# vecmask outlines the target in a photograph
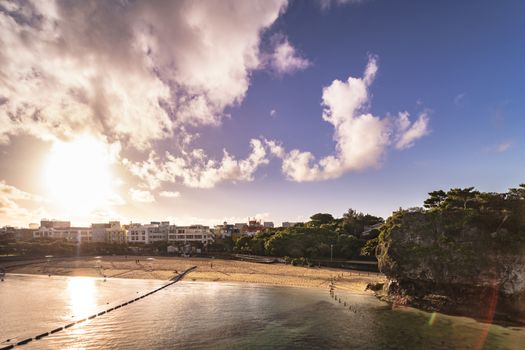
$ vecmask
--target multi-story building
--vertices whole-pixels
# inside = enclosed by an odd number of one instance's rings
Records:
[[[213,233],[208,226],[199,225],[181,226],[171,225],[169,230],[168,239],[168,243],[180,243],[184,244],[191,243],[200,243],[206,246],[214,241],[214,237]]]
[[[272,222],[264,222],[263,225],[266,228],[274,228],[274,223]]]
[[[56,228],[52,227],[41,226],[39,229],[34,231],[33,234],[33,238],[45,238],[43,237],[58,239],[64,239],[68,241],[75,242],[88,242],[92,241],[92,229],[89,227],[60,227]]]
[[[108,223],[97,223],[91,224],[91,227],[71,227],[69,221],[60,221],[42,220],[39,228],[31,231],[34,238],[46,238],[63,239],[74,242],[98,242],[121,243],[125,243],[127,240],[127,233],[124,227],[120,225],[120,221],[111,221]]]
[[[236,228],[234,224],[229,224],[225,222],[221,225],[216,225],[214,228],[215,239],[221,239],[232,238],[236,233],[240,233],[240,229]]]
[[[59,229],[68,228],[71,226],[70,221],[64,221],[54,220],[42,219],[40,223],[40,228],[54,228]]]
[[[139,243],[150,244],[155,242],[166,241],[168,240],[168,235],[170,227],[169,222],[163,221],[165,222],[152,222],[149,224],[142,225],[140,224],[131,224],[128,230],[128,243]]]
[[[70,227],[68,222],[63,222],[43,220],[41,226],[33,232],[33,237],[38,238],[46,237],[78,242],[90,241],[97,242],[124,243],[138,243],[149,244],[157,242],[162,242],[177,243],[182,246],[193,245],[199,245],[206,246],[214,241],[214,233],[206,226],[201,225],[181,226],[171,225],[166,221],[144,224],[131,223],[128,225],[120,225],[120,221],[111,221],[108,223],[95,223],[88,227]],[[236,231],[232,225],[228,225],[228,230]]]
[[[247,225],[246,223],[235,223],[234,226],[238,231],[239,229],[239,232],[242,232]]]
[[[126,243],[127,241],[127,231],[124,226],[121,225],[119,221],[110,221],[109,224],[109,229],[107,229],[107,241],[111,243]]]
[[[169,222],[165,221],[161,222],[151,222],[151,225],[156,225],[156,227],[150,229],[149,232],[149,243],[159,242],[162,241],[167,241],[168,239],[169,227]]]
[[[119,243],[125,243],[127,240],[127,232],[123,226],[121,226],[119,221],[111,221],[108,223],[96,223],[91,225],[92,231],[92,241],[96,242]]]
[[[129,224],[131,225],[128,228],[128,242],[131,243],[140,243],[149,244],[149,230],[156,226],[156,225]]]
[[[247,236],[253,236],[258,233],[264,230],[266,228],[258,221],[254,220],[250,220],[247,226],[245,226],[242,232],[241,231],[242,235]]]
[[[92,225],[91,223],[92,235],[92,241],[97,242],[105,242],[107,237],[107,230],[110,226],[109,223],[93,223]]]

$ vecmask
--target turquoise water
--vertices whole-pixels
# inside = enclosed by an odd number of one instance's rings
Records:
[[[182,281],[125,307],[23,346],[18,349],[171,349],[178,348],[193,349],[271,349],[384,349],[525,349],[525,329],[515,327],[506,328],[482,323],[466,318],[427,313],[408,308],[394,309],[368,295],[345,294],[341,297],[348,303],[346,307],[330,298],[327,290],[228,283]],[[101,279],[84,277],[57,277],[18,275],[10,275],[0,285],[0,347],[42,333],[103,310],[163,285],[164,281],[144,280],[110,279],[105,282]]]

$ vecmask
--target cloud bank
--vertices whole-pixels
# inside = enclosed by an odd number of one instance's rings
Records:
[[[165,182],[175,184],[179,183],[192,188],[211,188],[220,182],[229,181],[252,181],[254,174],[258,167],[269,162],[266,151],[261,141],[253,138],[250,143],[252,152],[244,159],[237,159],[224,150],[222,159],[218,161],[209,158],[202,149],[195,149],[190,152],[184,152],[182,156],[176,156],[167,151],[162,158],[154,151],[150,153],[148,159],[142,162],[132,162],[125,159],[124,163],[131,173],[143,181],[144,186],[151,190],[157,189]]]
[[[89,133],[109,143],[122,144],[122,149],[149,150],[160,141],[166,140],[186,146],[194,139],[186,127],[218,126],[225,116],[225,109],[239,104],[245,97],[253,70],[267,69],[266,54],[260,51],[261,36],[287,7],[287,0],[163,1],[46,1],[24,1],[0,2],[0,46],[9,50],[0,50],[0,143],[9,142],[10,138],[20,134],[29,134],[41,139],[55,141]],[[141,175],[157,156],[155,151],[149,152],[149,159],[135,164],[127,163],[134,174],[147,179],[149,188],[159,187],[151,182],[177,180],[191,187],[211,187],[222,181],[250,181],[257,166],[265,162],[258,147],[257,152],[240,161],[225,151],[222,160],[211,160],[201,149],[180,154],[166,153],[163,175],[157,180]],[[281,72],[290,72],[300,69],[308,62],[298,56],[286,39],[276,49],[274,63]],[[147,198],[133,191],[135,199]],[[174,175],[174,169],[181,170],[181,174]]]
[[[0,47],[9,49],[0,51],[0,74],[3,82],[0,86],[0,140],[7,142],[10,136],[26,133],[45,139],[67,138],[84,131],[105,135],[108,139],[124,141],[136,148],[145,149],[154,141],[172,137],[179,125],[218,125],[223,117],[224,108],[241,103],[249,86],[250,73],[262,66],[259,46],[261,33],[270,27],[287,5],[285,0],[242,1],[238,0],[212,1],[154,1],[140,2],[94,1],[30,1],[2,2],[0,6]]]

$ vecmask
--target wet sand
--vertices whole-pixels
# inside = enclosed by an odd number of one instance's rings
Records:
[[[104,256],[100,259],[91,258],[61,259],[48,262],[43,262],[8,268],[7,273],[38,274],[45,274],[69,276],[83,276],[117,278],[152,279],[168,280],[177,274],[193,266],[198,267],[184,278],[195,281],[210,281],[239,282],[328,289],[331,280],[336,280],[335,289],[356,293],[372,293],[364,290],[368,283],[385,282],[385,277],[380,274],[331,268],[303,267],[275,263],[271,264],[266,264],[233,260],[226,260],[206,258],[155,257],[149,258],[143,256]]]

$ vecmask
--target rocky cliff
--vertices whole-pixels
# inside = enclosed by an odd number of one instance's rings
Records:
[[[467,315],[488,321],[503,320],[521,323],[525,323],[525,243],[523,231],[516,228],[516,222],[508,212],[501,211],[496,215],[488,214],[477,210],[456,209],[452,210],[426,210],[400,211],[392,215],[381,229],[380,241],[376,251],[380,269],[389,279],[382,292],[383,297],[394,303],[413,306],[435,311]]]

